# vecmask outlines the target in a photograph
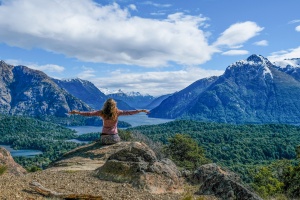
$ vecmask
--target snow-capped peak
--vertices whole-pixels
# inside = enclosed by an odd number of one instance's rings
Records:
[[[233,69],[237,67],[244,67],[249,69],[249,67],[253,67],[257,68],[258,73],[260,70],[261,72],[265,78],[267,74],[270,75],[271,78],[273,78],[273,76],[271,70],[270,71],[269,66],[272,66],[272,63],[266,58],[260,55],[254,54],[250,56],[245,60],[241,60],[234,63],[227,67],[229,68],[226,69],[230,70]]]
[[[274,65],[280,68],[300,68],[300,58],[294,58],[292,59],[287,59],[279,61],[277,61],[273,62]]]
[[[143,95],[139,92],[135,92],[133,91],[129,92],[125,92],[121,89],[115,90],[111,90],[107,88],[99,88],[101,92],[105,94],[105,95],[116,94],[125,94],[127,96],[151,96],[147,94],[145,95]]]

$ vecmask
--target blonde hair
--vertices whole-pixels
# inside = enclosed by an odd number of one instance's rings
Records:
[[[117,116],[117,112],[118,110],[116,101],[111,98],[107,99],[103,106],[102,111],[102,112],[104,119],[113,120],[117,120],[118,114]]]

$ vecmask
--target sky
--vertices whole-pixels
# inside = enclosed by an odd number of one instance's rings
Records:
[[[22,65],[45,72],[48,76],[59,79],[81,78],[92,82],[100,89],[105,88],[112,91],[121,89],[125,92],[133,91],[156,96],[172,93],[183,89],[197,80],[211,76],[223,74],[227,67],[234,62],[245,59],[253,54],[259,54],[273,61],[283,60],[289,58],[300,58],[300,0],[167,0],[152,1],[142,0],[22,0],[0,0],[0,59],[11,65]]]

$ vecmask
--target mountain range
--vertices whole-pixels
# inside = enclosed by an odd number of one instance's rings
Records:
[[[25,66],[15,66],[9,65],[2,61],[0,61],[0,113],[4,114],[19,115],[23,115],[35,117],[47,116],[48,115],[59,117],[64,117],[68,111],[76,109],[86,111],[90,110],[90,107],[85,103],[67,92],[58,86],[51,78],[41,71],[31,69]]]
[[[260,55],[253,54],[245,60],[238,61],[227,67],[223,75],[216,77],[212,77],[199,80],[182,90],[172,95],[166,99],[158,106],[151,110],[150,117],[171,118],[185,118],[203,121],[210,121],[226,123],[287,123],[298,124],[300,121],[300,98],[299,100],[300,88],[299,59],[294,59],[286,60],[279,65],[279,63],[272,63],[266,58]]]
[[[76,79],[68,79],[64,80],[52,79],[57,85],[65,90],[69,93],[86,103],[94,110],[98,110],[102,108],[103,104],[109,97],[99,90],[94,84],[89,81],[80,79],[78,78],[74,78]],[[125,110],[131,110],[136,109],[130,106],[125,102],[121,100],[117,99],[115,99],[119,108]]]
[[[143,95],[137,92],[128,94],[120,90],[117,92],[109,94],[105,94],[92,83],[88,81],[80,79],[58,80],[50,77],[40,71],[31,69],[25,66],[15,66],[9,65],[2,61],[0,63],[0,113],[4,114],[33,116],[34,117],[49,116],[64,117],[69,110],[80,110],[84,111],[100,109],[107,98],[114,98],[117,102],[119,108],[128,110],[142,108],[152,109],[149,115],[150,117],[175,119],[180,118],[227,123],[285,123],[298,124],[300,121],[300,101],[298,96],[300,93],[300,59],[296,58],[272,63],[266,58],[260,55],[253,54],[245,60],[238,61],[228,66],[223,75],[210,77],[198,80],[187,87],[173,94],[164,95],[156,98],[149,95]]]
[[[149,95],[143,95],[138,92],[134,92],[126,93],[121,90],[117,90],[119,91],[113,93],[107,94],[108,97],[117,100],[121,100],[127,103],[128,105],[137,109],[146,108],[146,106],[152,102],[155,98],[153,96]]]

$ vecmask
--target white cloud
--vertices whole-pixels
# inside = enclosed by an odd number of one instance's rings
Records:
[[[96,78],[90,79],[97,87],[102,88],[107,88],[111,90],[116,90],[121,89],[126,92],[134,91],[138,91],[145,94],[149,94],[155,96],[172,93],[183,89],[195,81],[203,78],[215,75],[221,75],[225,71],[219,70],[206,70],[199,68],[193,67],[177,71],[149,72],[139,73],[121,72],[118,70],[114,72],[111,72],[111,76],[100,78]]]
[[[53,64],[39,65],[35,63],[26,62],[18,60],[5,60],[6,63],[16,66],[21,65],[29,67],[29,68],[42,71],[46,73],[62,73],[65,69],[64,67],[57,65]]]
[[[298,32],[300,32],[300,25],[296,27],[295,30]]]
[[[141,4],[156,6],[154,7],[165,8],[173,6],[170,4],[163,4],[155,3],[151,1],[146,1]]]
[[[298,23],[300,22],[300,19],[295,19],[297,20],[293,20],[289,22],[289,24]]]
[[[38,70],[46,72],[46,73],[49,72],[51,73],[52,72],[60,73],[64,71],[65,69],[64,67],[57,65],[51,64],[48,64],[44,65],[39,65],[41,66],[33,65],[28,65],[28,67]]]
[[[242,44],[243,43],[257,35],[261,32],[264,28],[258,26],[255,22],[247,21],[248,22],[237,23],[232,25],[221,34],[221,35],[214,44],[216,46],[225,46],[230,47]]]
[[[223,52],[222,55],[234,56],[237,55],[246,55],[250,53],[246,50],[228,50],[230,51]]]
[[[169,15],[164,19],[155,19],[143,18],[136,16],[131,16],[128,7],[123,9],[116,3],[109,5],[100,5],[91,0],[56,1],[40,0],[11,0],[9,1],[2,1],[0,8],[0,41],[9,45],[29,49],[34,48],[38,48],[76,58],[82,61],[115,64],[135,65],[149,67],[157,67],[168,66],[171,62],[183,65],[198,65],[209,61],[214,53],[221,52],[218,48],[224,47],[235,48],[256,35],[263,29],[253,22],[245,22],[232,25],[222,33],[220,37],[214,45],[210,45],[208,42],[209,33],[202,30],[209,26],[207,23],[208,18],[201,16],[194,16],[181,13],[176,13]],[[158,4],[148,1],[147,3],[156,6],[165,7],[172,6],[168,4]],[[136,8],[131,3],[131,10]]]
[[[299,58],[300,58],[300,46],[294,49],[285,50],[276,52],[274,52],[270,55],[272,56],[268,56],[268,59],[273,62],[280,61],[285,60],[283,59]]]
[[[95,77],[95,70],[91,68],[87,67],[82,67],[83,71],[76,76],[78,77],[85,80],[90,80],[90,78]]]
[[[268,46],[268,41],[266,40],[262,40],[260,41],[255,42],[252,44],[259,46]]]
[[[136,11],[137,11],[137,7],[133,4],[131,4],[128,6],[131,10]]]
[[[132,17],[127,9],[123,9],[117,4],[102,6],[90,0],[57,1],[39,0],[13,0],[9,1],[4,1],[0,8],[0,41],[11,45],[29,49],[35,47],[77,58],[82,61],[101,62],[116,64],[125,64],[146,66],[150,67],[167,65],[169,61],[171,61],[182,64],[200,64],[209,60],[215,48],[208,46],[204,33],[199,28],[204,22],[206,18],[199,16],[193,16],[185,15],[181,13],[170,15],[165,20],[148,19],[137,17]]]

